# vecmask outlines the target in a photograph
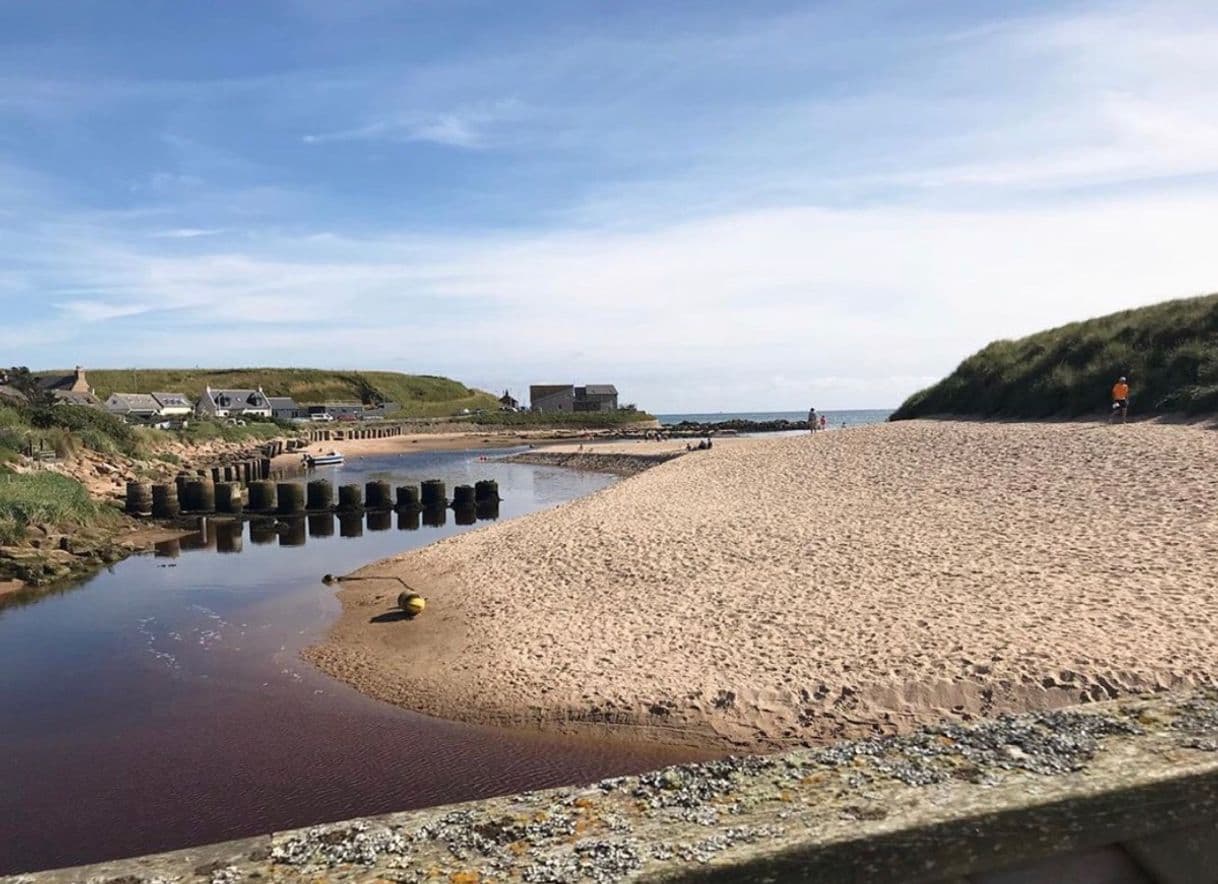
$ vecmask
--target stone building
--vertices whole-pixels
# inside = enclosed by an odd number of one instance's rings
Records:
[[[618,392],[614,385],[601,384],[581,386],[568,385],[530,385],[530,406],[532,411],[544,413],[617,411],[618,407]]]

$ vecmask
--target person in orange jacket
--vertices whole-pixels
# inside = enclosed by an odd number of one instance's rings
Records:
[[[1126,421],[1128,409],[1129,390],[1130,390],[1126,377],[1121,376],[1112,389],[1112,408],[1109,415],[1110,424],[1119,411],[1122,423]]]

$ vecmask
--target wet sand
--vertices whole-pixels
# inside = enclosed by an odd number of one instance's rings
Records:
[[[910,422],[808,436],[741,440],[681,456],[582,500],[435,544],[364,568],[339,593],[344,613],[324,643],[305,652],[322,669],[381,699],[440,716],[481,722],[581,729],[694,745],[758,749],[912,728],[917,723],[1076,703],[1213,680],[1218,650],[1218,469],[1218,431],[1188,425],[1012,424]],[[393,606],[401,579],[428,595],[428,612],[414,621],[374,621]]]

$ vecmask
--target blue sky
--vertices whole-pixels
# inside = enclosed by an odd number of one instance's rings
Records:
[[[1218,213],[1218,10],[1208,3],[635,3],[280,0],[260,3],[0,2],[0,363],[40,367],[284,365],[374,368],[449,375],[485,388],[522,390],[529,382],[616,382],[625,397],[655,411],[890,407],[985,343],[1100,312],[1218,289],[1213,233]]]

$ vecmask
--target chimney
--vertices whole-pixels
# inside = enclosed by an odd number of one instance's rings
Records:
[[[75,375],[73,383],[70,389],[73,392],[89,392],[89,388],[86,380],[85,369],[78,364],[75,368]]]

